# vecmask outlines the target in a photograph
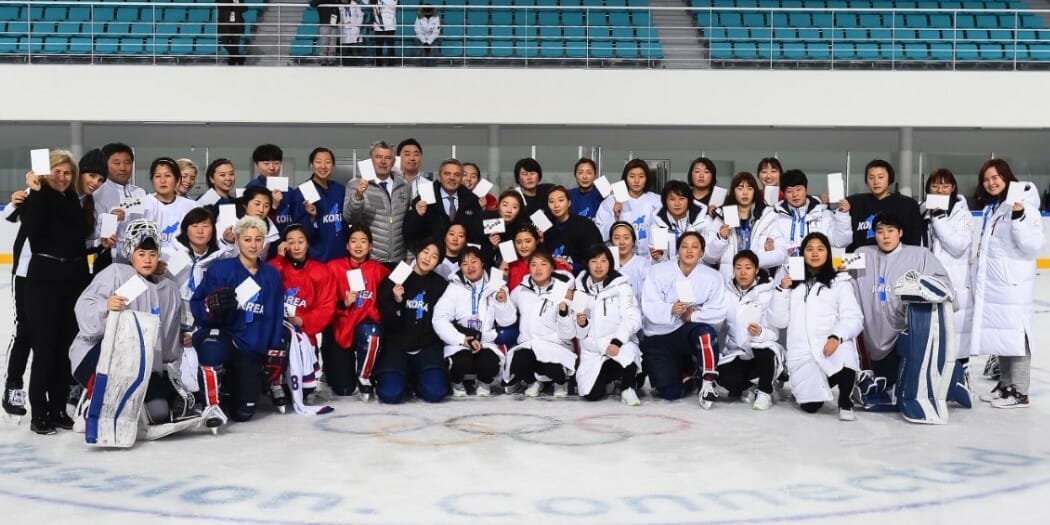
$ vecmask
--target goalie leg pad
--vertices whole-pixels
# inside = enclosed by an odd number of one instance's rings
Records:
[[[930,424],[944,424],[948,422],[947,400],[955,370],[953,313],[949,303],[913,303],[908,305],[908,329],[898,340],[896,351],[901,358],[900,375],[896,387],[896,393],[903,417],[910,422]]]
[[[87,414],[85,441],[96,446],[129,447],[134,444],[138,432],[139,416],[146,393],[153,357],[153,347],[159,323],[155,316],[134,311],[110,312],[100,350],[99,361],[96,369],[91,400]]]

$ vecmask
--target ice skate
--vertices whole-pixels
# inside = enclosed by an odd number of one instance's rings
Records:
[[[369,402],[374,392],[373,386],[371,385],[370,381],[366,380],[360,380],[358,386],[358,394],[361,401],[366,403]]]
[[[700,407],[706,410],[713,408],[714,403],[718,396],[714,381],[705,379],[702,384],[699,394],[699,401]]]
[[[7,387],[4,391],[2,404],[3,408],[9,419],[17,424],[21,424],[21,420],[27,413],[25,406],[25,391],[20,388],[13,388]]]
[[[281,414],[286,413],[287,408],[290,403],[288,398],[285,394],[283,387],[280,385],[274,385],[270,387],[271,400],[275,411]]]
[[[206,427],[210,429],[213,435],[217,435],[219,428],[227,423],[228,419],[227,417],[218,405],[210,405],[204,409],[202,416]]]

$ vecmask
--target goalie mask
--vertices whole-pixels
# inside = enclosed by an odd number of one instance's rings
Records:
[[[159,250],[161,245],[159,232],[155,223],[146,218],[141,218],[130,221],[124,235],[124,240],[121,251],[121,254],[125,259],[130,260],[132,252],[136,249],[142,249]]]

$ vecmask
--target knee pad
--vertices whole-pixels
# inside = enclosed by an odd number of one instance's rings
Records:
[[[232,347],[232,339],[227,335],[216,329],[201,329],[194,333],[192,337],[194,346],[197,351],[198,363],[203,366],[212,366],[214,367],[222,365],[226,360]]]
[[[231,419],[238,422],[245,422],[250,420],[254,415],[256,408],[256,404],[252,402],[238,402],[233,408],[230,415]]]
[[[405,378],[403,374],[399,372],[383,372],[378,375],[375,390],[377,396],[381,402],[391,404],[397,404],[402,402],[406,387]]]
[[[419,382],[419,396],[426,401],[432,403],[439,402],[447,395],[449,388],[447,377],[441,369],[429,369],[421,372]]]

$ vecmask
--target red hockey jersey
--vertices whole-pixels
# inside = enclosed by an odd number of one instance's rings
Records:
[[[359,264],[347,256],[329,261],[327,265],[330,272],[330,278],[335,284],[337,307],[333,321],[335,340],[339,347],[349,349],[353,343],[354,330],[360,322],[367,320],[377,323],[381,322],[379,311],[376,305],[376,300],[380,284],[390,275],[390,270],[376,261],[367,260]],[[349,270],[359,268],[362,272],[365,283],[365,290],[358,293],[358,300],[347,309],[344,304],[344,299],[349,289],[347,274]]]
[[[327,269],[324,264],[309,259],[300,268],[296,268],[287,258],[280,256],[270,260],[269,264],[278,270],[284,287],[285,307],[288,314],[293,306],[296,316],[303,320],[302,330],[309,338],[312,344],[317,345],[316,334],[321,333],[331,320],[336,308],[336,288]]]

